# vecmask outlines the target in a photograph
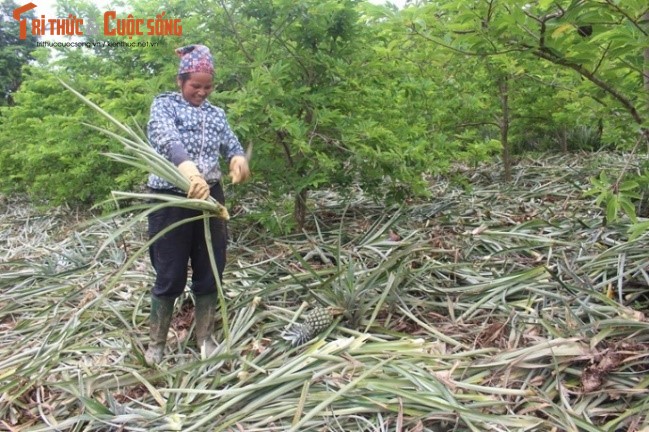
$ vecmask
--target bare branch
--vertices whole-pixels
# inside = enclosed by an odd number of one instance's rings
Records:
[[[456,124],[454,129],[459,129],[468,127],[487,126],[493,126],[499,128],[500,128],[500,124],[496,122],[490,122],[484,121],[486,122],[472,122]]]
[[[624,106],[638,124],[642,124],[643,122],[642,118],[631,100],[621,94],[607,83],[600,79],[595,74],[579,64],[553,54],[547,50],[543,49],[534,49],[529,52],[538,57],[559,65],[572,69],[610,95]]]
[[[612,8],[617,12],[623,16],[630,22],[645,36],[649,35],[648,34],[642,27],[639,23],[639,22],[635,20],[625,11],[619,6],[610,0],[606,0],[606,4],[610,6]],[[641,14],[641,18],[642,16],[644,14]]]
[[[477,57],[489,55],[500,55],[509,53],[513,52],[517,52],[526,51],[527,49],[514,48],[500,51],[495,51],[488,53],[482,53],[466,51],[460,49],[449,45],[442,42],[426,34],[419,32],[413,24],[410,28],[413,32],[413,34],[444,48],[445,48],[457,53],[469,56],[473,56]]]
[[[240,36],[238,32],[232,16],[226,6],[224,0],[218,0],[227,18],[231,28],[234,34],[238,45],[244,55],[249,62],[253,62],[255,57],[252,57],[243,44],[242,38]]]
[[[595,74],[602,64],[605,59],[609,49],[612,44],[610,41],[605,48],[604,47],[603,52],[597,64],[593,69],[592,73]]]

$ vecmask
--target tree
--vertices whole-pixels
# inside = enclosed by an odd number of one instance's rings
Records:
[[[430,3],[416,12],[422,20],[412,22],[412,30],[438,45],[471,56],[516,58],[528,71],[539,72],[541,67],[528,62],[534,60],[548,62],[566,72],[575,73],[590,86],[579,89],[607,107],[610,114],[622,109],[639,127],[645,124],[647,116],[647,96],[642,90],[645,46],[647,46],[647,33],[644,29],[642,18],[646,11],[646,2],[635,0],[623,3],[610,0],[591,1],[575,0],[552,1],[542,0],[525,4],[515,1],[492,1],[477,2],[467,0]]]
[[[356,181],[379,196],[405,197],[418,189],[424,192],[422,174],[430,165],[422,125],[411,124],[411,120],[426,114],[415,110],[404,110],[411,103],[407,93],[415,86],[396,73],[392,62],[383,63],[375,55],[375,28],[362,23],[359,2],[350,0],[268,1],[249,1],[219,2],[222,13],[209,20],[211,32],[218,35],[222,42],[219,74],[226,84],[225,91],[216,96],[227,103],[237,131],[244,140],[255,143],[255,171],[268,180],[275,197],[292,192],[294,199],[294,220],[299,231],[305,222],[308,192],[325,185],[336,184],[344,187]]]
[[[47,48],[38,48],[32,52],[33,61],[24,67],[25,76],[20,90],[15,93],[15,106],[0,110],[3,127],[0,131],[0,165],[5,173],[0,180],[0,188],[6,192],[26,192],[34,199],[51,204],[66,202],[73,204],[92,204],[105,200],[113,189],[131,189],[140,187],[147,174],[110,160],[102,153],[118,151],[122,148],[118,142],[89,128],[86,124],[108,126],[96,113],[89,109],[59,84],[58,76],[122,121],[144,128],[148,117],[148,110],[154,96],[163,89],[172,89],[174,70],[165,59],[166,55],[173,57],[173,50],[162,44],[150,46],[146,49],[127,49],[102,45],[103,41],[118,42],[98,34],[90,38],[99,45],[89,49],[74,47],[57,48],[57,56],[52,59]],[[81,2],[61,2],[58,16],[66,16],[70,13],[80,17],[97,18],[101,13],[93,4]]]
[[[133,16],[155,16],[162,8],[171,16],[183,17],[183,35],[179,38],[133,37],[125,42],[159,42],[143,50],[105,47],[61,49],[55,62],[42,61],[26,67],[30,74],[16,97],[21,106],[0,133],[0,165],[7,166],[4,187],[15,187],[12,178],[25,180],[25,187],[34,193],[47,192],[58,200],[66,200],[65,174],[74,159],[62,157],[82,142],[92,146],[92,153],[81,152],[73,163],[84,174],[107,172],[104,181],[75,186],[74,196],[83,201],[98,199],[116,186],[131,187],[145,175],[106,163],[98,153],[116,145],[79,125],[83,121],[94,122],[93,114],[72,104],[44,82],[57,73],[119,119],[145,125],[151,100],[158,93],[175,89],[176,58],[172,49],[190,43],[206,43],[215,55],[217,88],[210,100],[224,108],[234,129],[244,145],[254,144],[253,173],[267,184],[267,207],[272,211],[289,195],[295,222],[284,227],[300,229],[307,219],[309,192],[331,184],[348,191],[353,182],[380,201],[393,202],[428,194],[427,175],[444,170],[455,160],[476,164],[500,150],[508,162],[510,151],[547,148],[551,136],[567,149],[571,130],[583,127],[594,128],[598,139],[624,147],[629,136],[628,115],[644,116],[646,98],[637,95],[643,63],[637,4],[615,9],[614,2],[540,1],[524,8],[513,1],[479,2],[465,0],[425,2],[400,10],[355,0],[300,1],[276,0],[192,0],[171,3],[133,2]],[[66,0],[60,12],[95,18],[101,13],[90,3]],[[595,10],[609,18],[600,22],[581,14]],[[123,39],[96,35],[93,42],[118,42]],[[610,26],[611,43],[598,35]],[[20,123],[29,124],[29,134],[20,133]],[[580,65],[581,69],[560,64],[562,60]],[[635,40],[633,46],[617,40]],[[35,173],[48,173],[48,177],[35,177]]]
[[[637,126],[630,130],[639,138],[624,147],[635,149],[642,138],[649,144],[647,122],[649,112],[646,71],[649,60],[647,49],[649,34],[646,21],[647,13],[646,2],[638,0],[623,2],[608,0],[589,1],[579,0],[541,0],[524,4],[516,1],[500,1],[490,0],[482,2],[467,0],[432,2],[417,11],[410,25],[413,32],[440,46],[467,56],[476,56],[489,61],[493,58],[507,58],[520,63],[527,72],[538,73],[540,61],[579,78],[582,83],[573,83],[570,89],[578,93],[586,94],[604,108],[599,110],[608,119],[622,118],[628,123],[630,119]],[[624,188],[619,187],[626,178],[623,172],[614,183],[604,187],[601,181],[596,184],[595,194],[600,194],[607,207],[609,217],[621,210],[636,218],[630,205],[619,205],[628,197],[636,196],[636,190],[646,181],[647,173],[639,175],[643,181],[627,180]],[[601,116],[598,120],[598,137],[603,135],[603,121]],[[551,75],[538,75],[541,81]],[[617,130],[630,129],[620,125]],[[562,116],[552,116],[556,121]]]
[[[38,37],[32,35],[28,32],[26,37],[23,41],[19,37],[19,21],[13,19],[13,12],[19,5],[12,0],[3,0],[0,4],[0,106],[13,105],[14,101],[13,96],[18,89],[23,79],[22,70],[23,66],[33,59],[32,53],[36,48]],[[25,19],[31,19],[36,18],[33,9],[22,15]]]

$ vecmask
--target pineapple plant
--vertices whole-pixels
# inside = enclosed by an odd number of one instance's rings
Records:
[[[293,324],[281,333],[282,338],[290,342],[294,346],[300,345],[314,338],[328,327],[333,321],[335,316],[341,315],[346,327],[353,328],[364,327],[366,332],[374,322],[379,311],[385,304],[390,293],[390,287],[398,284],[400,277],[388,271],[395,266],[399,266],[403,258],[408,256],[412,253],[410,249],[405,249],[393,257],[377,266],[375,271],[369,270],[350,256],[342,255],[340,250],[331,253],[336,259],[338,270],[317,286],[309,288],[309,295],[318,302],[321,306],[316,307],[303,316],[302,323]],[[300,263],[314,274],[317,274],[303,259]],[[381,292],[376,289],[382,285],[384,279],[386,286]],[[342,267],[342,262],[347,262],[346,268]],[[390,225],[385,225],[384,232]]]
[[[282,332],[282,338],[290,342],[292,346],[297,346],[307,342],[314,338],[328,327],[333,321],[335,316],[342,312],[340,308],[327,307],[316,307],[303,316],[303,323],[294,323],[287,329]]]

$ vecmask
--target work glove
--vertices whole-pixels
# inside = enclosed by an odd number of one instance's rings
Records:
[[[187,195],[188,198],[204,200],[210,196],[210,190],[209,186],[193,161],[184,161],[178,167],[178,169],[183,176],[189,180],[190,186]]]
[[[241,183],[246,180],[250,177],[250,172],[248,164],[248,159],[244,156],[238,155],[231,158],[229,167],[230,171],[229,177],[230,176],[233,184]]]

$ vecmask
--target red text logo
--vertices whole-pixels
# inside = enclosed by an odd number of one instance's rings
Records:
[[[147,35],[152,36],[182,36],[182,30],[181,19],[167,18],[164,11],[152,18],[137,18],[130,14],[125,18],[118,18],[116,11],[108,11],[103,14],[103,21],[99,27],[98,22],[89,21],[87,35],[97,35],[97,28],[103,28],[103,36],[127,36],[130,40],[135,36]],[[44,15],[37,19],[31,20],[31,34],[41,36],[49,35],[66,36],[84,36],[84,20],[71,14],[66,18],[46,19]],[[12,16],[20,22],[19,39],[26,39],[27,33],[27,20],[20,18],[21,14],[37,7],[33,2],[15,9]]]

